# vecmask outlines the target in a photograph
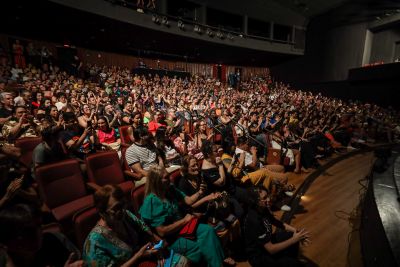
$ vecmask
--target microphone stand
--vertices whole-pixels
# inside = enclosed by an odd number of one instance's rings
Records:
[[[246,138],[250,139],[251,140],[260,146],[263,147],[264,153],[263,153],[265,158],[267,154],[267,145],[261,142],[252,136],[251,137],[250,133],[246,132],[245,128],[237,121],[233,119],[235,118],[231,118],[231,120],[234,124],[234,126],[238,126],[243,132]]]
[[[215,126],[213,125],[207,125],[208,127],[216,131],[222,135],[224,134],[221,132],[222,131],[217,128],[222,125],[223,125],[222,123]],[[200,114],[198,114],[199,117],[203,119],[207,119],[208,118]]]

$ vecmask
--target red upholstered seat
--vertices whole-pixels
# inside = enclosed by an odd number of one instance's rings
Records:
[[[145,184],[141,185],[132,190],[132,192],[133,208],[135,213],[138,214],[138,212],[140,208],[143,203],[145,194]]]
[[[118,155],[116,151],[106,151],[89,155],[86,159],[87,170],[89,182],[95,183],[100,186],[103,186],[108,184],[119,185],[123,191],[129,194],[134,186],[134,182],[125,180],[125,178]]]
[[[125,126],[118,127],[120,136],[121,142],[121,144],[124,146],[128,146],[133,143],[132,142],[129,136],[128,131],[128,129],[132,126],[128,126],[129,125]]]
[[[21,149],[21,153],[20,162],[24,164],[26,167],[30,167],[32,160],[33,151],[36,147],[36,146],[42,142],[42,138],[40,137],[28,137],[24,138],[20,138],[15,141],[15,146]]]
[[[80,211],[74,215],[73,219],[75,236],[76,240],[76,244],[77,244],[79,249],[82,250],[85,241],[92,228],[95,226],[100,217],[95,207],[89,207],[85,209]]]
[[[172,183],[176,185],[179,183],[179,179],[181,178],[181,170],[179,169],[175,171],[171,173],[170,172],[169,178]]]
[[[93,205],[93,197],[87,193],[78,160],[72,159],[68,159],[55,163],[42,166],[36,169],[36,176],[37,178],[39,191],[43,200],[58,221],[62,222],[72,218],[73,214],[81,209],[91,205]]]

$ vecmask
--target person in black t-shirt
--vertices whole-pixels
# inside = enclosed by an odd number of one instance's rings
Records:
[[[309,241],[309,233],[304,229],[298,230],[292,226],[276,219],[271,213],[269,209],[270,203],[270,196],[266,189],[262,188],[251,188],[248,193],[249,199],[249,210],[244,223],[244,233],[246,248],[250,264],[254,267],[269,266],[302,266],[303,264],[297,259],[299,247],[299,243],[307,244]],[[272,225],[283,230],[283,231],[272,233]]]

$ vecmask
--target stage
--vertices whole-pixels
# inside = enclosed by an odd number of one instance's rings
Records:
[[[363,208],[360,234],[364,263],[365,266],[400,266],[400,202],[398,201],[399,195],[398,189],[400,184],[400,153],[398,149],[394,149],[390,157],[385,160],[385,152],[377,151],[376,155],[378,156],[375,166],[375,171],[371,173],[371,177]],[[382,164],[386,164],[384,172],[381,170]]]

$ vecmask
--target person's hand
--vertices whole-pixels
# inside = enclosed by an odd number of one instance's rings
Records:
[[[90,126],[89,126],[85,128],[83,133],[84,135],[88,135],[90,133],[92,133],[90,132],[94,129]]]
[[[183,219],[185,223],[187,223],[191,221],[194,217],[192,214],[186,214],[186,215]]]
[[[144,256],[145,255],[146,255],[150,256],[154,250],[150,249],[152,248],[152,244],[150,242],[146,244],[139,249],[138,252],[136,252],[135,256],[138,258],[140,258]]]
[[[19,120],[19,124],[22,125],[25,123],[26,123],[27,119],[26,121],[26,115],[27,117],[26,113],[23,113]]]
[[[301,230],[297,231],[294,233],[292,239],[293,237],[295,241],[298,242],[302,241],[309,238],[310,237],[309,232],[304,229],[299,229]]]
[[[222,161],[220,157],[216,157],[215,161],[217,165],[222,165]]]
[[[75,255],[75,253],[71,253],[68,258],[64,265],[64,267],[81,267],[85,266],[85,264],[83,260],[81,260],[73,261],[73,259]]]
[[[207,184],[205,183],[201,183],[200,186],[200,188],[198,192],[199,192],[200,196],[204,194],[204,193],[207,189]]]
[[[207,196],[208,201],[216,200],[217,199],[221,197],[221,193],[217,192],[216,193],[212,193]]]
[[[11,182],[7,188],[5,196],[7,199],[11,199],[20,188],[21,188],[24,176],[20,176],[22,177],[16,179]]]
[[[4,144],[0,149],[0,152],[6,155],[7,156],[12,157],[14,159],[19,159],[21,155],[21,149],[17,147],[8,144]]]
[[[250,149],[250,151],[252,154],[256,154],[257,152],[257,148],[254,146],[253,145]]]

